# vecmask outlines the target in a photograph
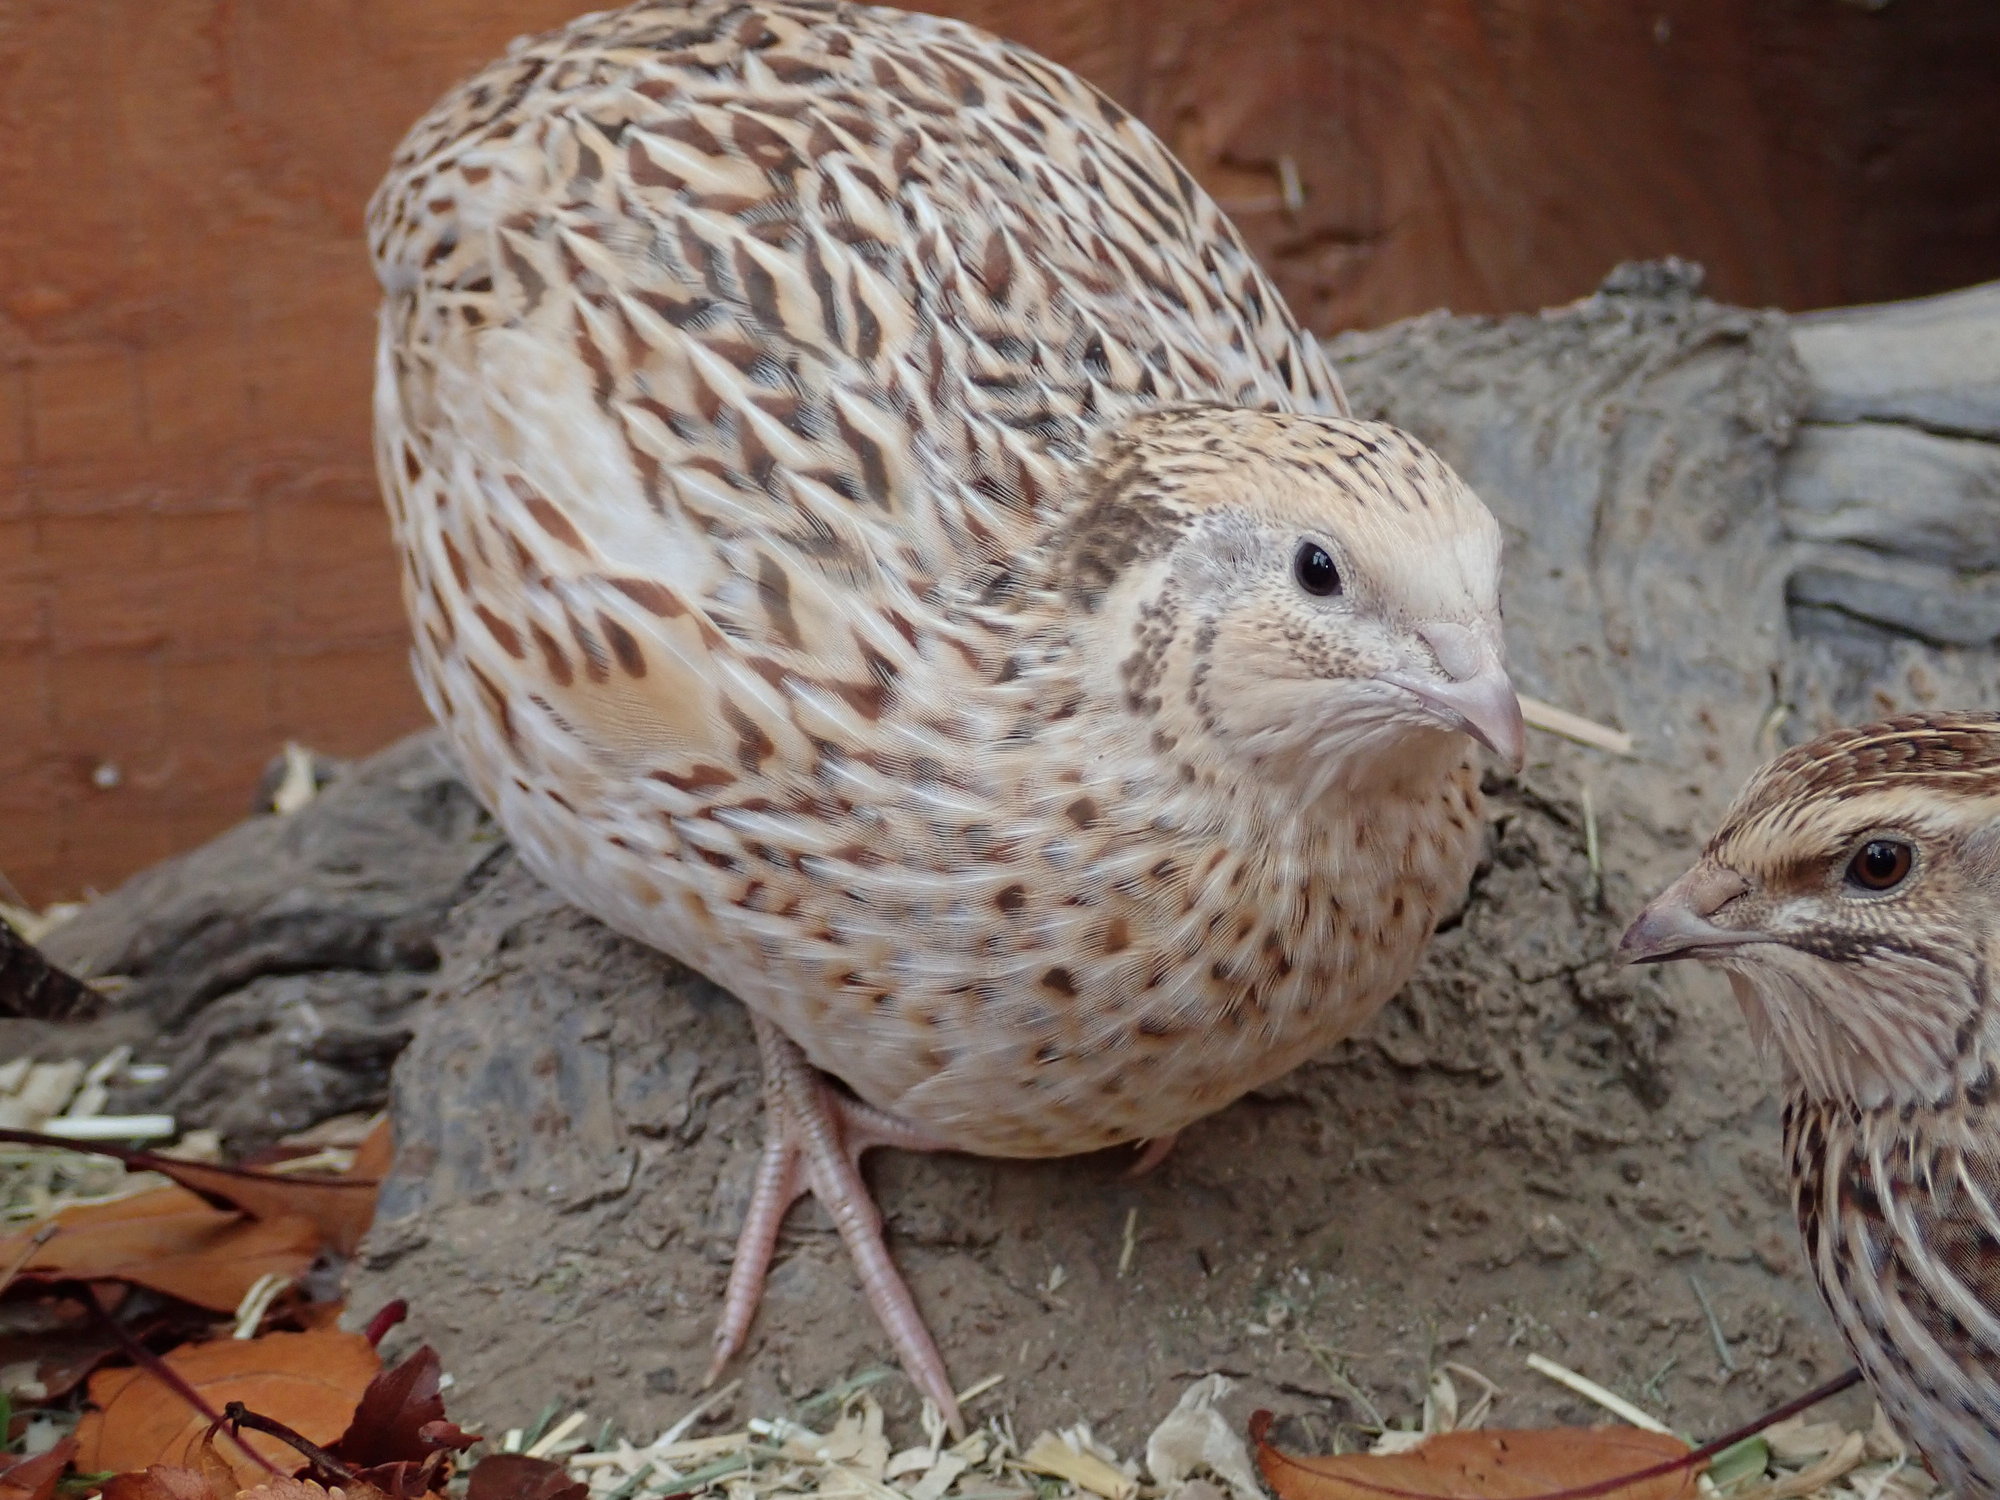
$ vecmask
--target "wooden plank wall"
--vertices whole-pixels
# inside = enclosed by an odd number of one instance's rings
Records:
[[[258,767],[290,736],[340,755],[367,751],[419,722],[367,440],[372,290],[360,246],[361,208],[396,137],[445,85],[521,33],[565,20],[576,0],[0,0],[0,568],[0,871],[27,900],[75,896],[204,837],[243,814]],[[960,0],[939,6],[1067,61],[1150,120],[1234,212],[1305,318],[1321,329],[1375,324],[1444,304],[1461,311],[1528,309],[1581,295],[1618,259],[1672,252],[1704,261],[1721,296],[1794,307],[1907,296],[2000,275],[2000,95],[1987,80],[2000,47],[2000,8],[1972,0],[1677,0],[1652,5],[1527,0]],[[1291,170],[1303,194],[1288,210],[1281,185]]]

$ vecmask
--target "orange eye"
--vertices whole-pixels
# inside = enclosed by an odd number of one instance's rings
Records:
[[[1871,892],[1887,891],[1902,883],[1908,876],[1914,864],[1914,851],[1909,844],[1897,840],[1876,839],[1866,842],[1854,855],[1847,866],[1846,877],[1850,884]]]

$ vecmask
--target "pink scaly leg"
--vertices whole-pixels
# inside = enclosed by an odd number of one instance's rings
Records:
[[[1179,1131],[1152,1138],[1143,1142],[1141,1152],[1136,1162],[1130,1167],[1125,1175],[1131,1179],[1147,1175],[1160,1165],[1172,1151],[1177,1142]]]
[[[858,1268],[865,1293],[918,1391],[935,1403],[955,1433],[963,1435],[964,1425],[946,1369],[909,1290],[887,1254],[879,1212],[857,1166],[861,1153],[879,1145],[911,1150],[947,1149],[914,1126],[833,1090],[793,1042],[763,1018],[752,1015],[763,1065],[767,1137],[732,1266],[706,1386],[744,1343],[760,1298],[785,1213],[803,1192],[810,1190],[827,1210]]]

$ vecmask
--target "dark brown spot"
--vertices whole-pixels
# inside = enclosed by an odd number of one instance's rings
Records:
[[[1094,799],[1087,796],[1075,798],[1065,809],[1065,814],[1077,829],[1088,829],[1096,823],[1101,815],[1101,809]]]
[[[467,663],[468,668],[488,702],[491,711],[509,745],[518,748],[518,742],[507,700],[499,690],[477,667]]]
[[[890,498],[889,480],[886,462],[879,445],[850,422],[844,413],[835,406],[836,424],[843,440],[854,453],[860,466],[860,477],[864,493],[879,505],[887,506]]]
[[[995,896],[995,905],[1003,912],[1010,914],[1019,912],[1025,906],[1025,887],[1021,884],[1015,883],[1002,888]]]
[[[550,673],[561,686],[569,686],[573,681],[574,675],[573,668],[555,640],[537,624],[530,622],[530,631]]]
[[[628,577],[609,577],[605,581],[651,613],[664,618],[674,618],[686,613],[686,606],[667,588],[652,580]]]
[[[643,678],[647,671],[646,659],[637,640],[619,623],[600,612],[598,619],[599,626],[608,641],[619,664],[630,677]]]
[[[1076,984],[1070,970],[1065,967],[1057,966],[1047,970],[1039,977],[1042,986],[1056,993],[1066,996],[1074,996],[1077,992]]]
[[[1013,275],[1012,260],[1004,231],[996,228],[988,238],[979,270],[980,278],[988,296],[994,303],[1005,304]]]
[[[741,113],[736,116],[732,131],[735,143],[743,155],[768,172],[790,171],[800,165],[799,159],[783,136],[770,126],[750,114]]]
[[[498,644],[511,656],[522,660],[526,654],[517,631],[510,625],[498,617],[483,604],[476,604],[474,608],[477,615]]]
[[[754,772],[758,770],[763,760],[775,752],[776,746],[765,731],[729,698],[723,698],[720,708],[725,720],[738,735],[737,759],[744,770]]]
[[[1113,917],[1105,926],[1102,942],[1102,951],[1108,956],[1122,951],[1130,945],[1130,930],[1128,921],[1123,915]]]
[[[449,534],[445,534],[442,539],[451,571],[461,592],[469,592],[469,574],[462,556]]]
[[[587,547],[581,535],[569,520],[551,501],[541,495],[529,493],[520,498],[531,516],[546,533],[559,542],[580,553],[587,553]]]
[[[683,774],[661,770],[647,772],[649,778],[666,783],[683,792],[697,792],[720,786],[732,785],[737,779],[736,775],[721,767],[698,763]]]
[[[627,151],[628,174],[632,182],[641,187],[656,187],[675,192],[686,186],[686,180],[659,165],[641,145],[636,135],[628,144]]]
[[[761,603],[773,627],[784,641],[794,648],[802,648],[804,643],[792,611],[789,576],[780,563],[768,555],[759,553],[758,589]]]
[[[603,683],[609,680],[609,659],[603,646],[575,616],[566,611],[565,616],[570,632],[584,656],[586,676],[593,682]]]

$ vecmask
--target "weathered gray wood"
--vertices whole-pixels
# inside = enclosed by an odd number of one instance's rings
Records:
[[[1963,569],[1989,569],[2000,566],[2000,442],[1944,437],[1902,424],[1868,423],[1806,424],[1785,456],[1779,489],[1785,526],[1793,535],[1806,540],[1854,545]]]
[[[1858,308],[1840,308],[1798,317],[1791,322],[1794,342],[1815,392],[1807,416],[1817,422],[1898,421],[1942,432],[2000,439],[2000,281],[1930,298]]]

